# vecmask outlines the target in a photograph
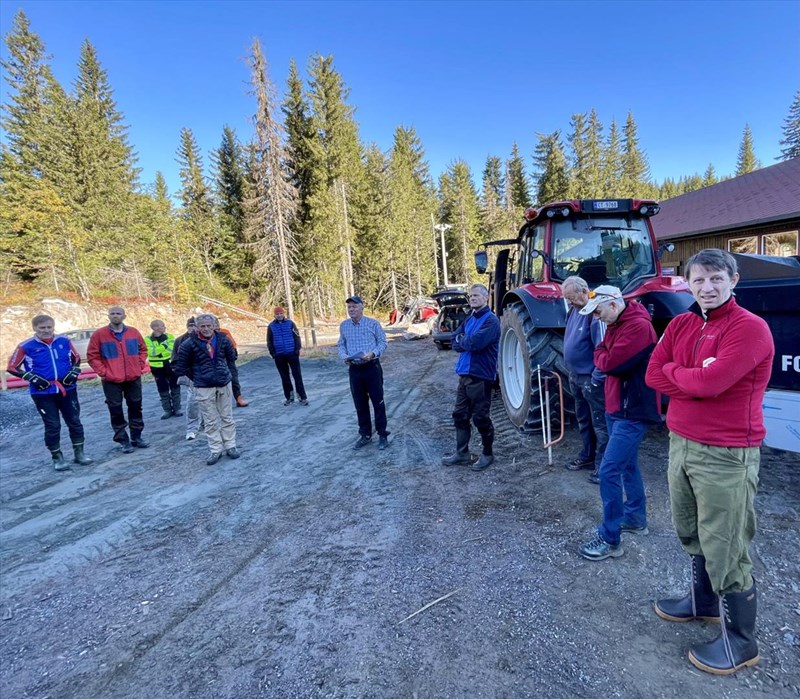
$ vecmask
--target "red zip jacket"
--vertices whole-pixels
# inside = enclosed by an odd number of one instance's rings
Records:
[[[90,339],[87,351],[87,360],[92,369],[104,380],[114,383],[121,383],[137,379],[144,373],[147,366],[147,349],[143,338],[139,331],[131,327],[123,326],[122,339],[119,340],[109,326],[96,330]]]
[[[649,312],[639,303],[634,301],[628,303],[616,321],[608,326],[603,340],[596,348],[594,354],[594,364],[601,371],[606,373],[605,388],[605,412],[615,417],[651,423],[660,423],[659,397],[645,382],[645,374],[648,360],[657,340]]]
[[[766,433],[763,421],[763,397],[771,372],[775,344],[765,320],[740,307],[732,296],[724,305],[708,311],[705,318],[697,304],[671,321],[651,358],[646,375],[647,384],[671,397],[666,422],[671,431],[687,439],[707,445],[730,447],[754,447],[760,445]]]

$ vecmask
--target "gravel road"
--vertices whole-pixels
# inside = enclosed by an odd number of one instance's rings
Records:
[[[712,625],[663,623],[651,610],[654,597],[685,590],[689,570],[670,523],[666,479],[666,430],[652,429],[643,445],[641,459],[648,497],[650,536],[624,538],[625,556],[597,563],[576,554],[601,514],[598,488],[562,466],[578,451],[575,430],[554,450],[555,466],[548,467],[538,437],[519,435],[497,410],[497,463],[485,472],[440,466],[440,456],[452,450],[451,412],[455,388],[454,353],[437,351],[429,340],[407,342],[394,333],[384,363],[391,447],[380,453],[373,444],[357,453],[349,448],[358,435],[345,368],[333,354],[302,361],[311,406],[283,406],[278,376],[270,357],[256,356],[241,368],[242,387],[251,405],[234,411],[242,457],[207,467],[205,441],[185,442],[183,419],[162,420],[154,385],[145,385],[146,433],[152,448],[124,456],[113,442],[100,388],[90,384],[80,388],[91,466],[55,474],[43,446],[41,424],[27,395],[18,391],[0,395],[0,696],[5,698],[100,699],[204,699],[268,697],[800,697],[800,558],[796,539],[800,518],[800,457],[765,449],[758,500],[759,532],[753,550],[760,596],[761,665],[728,678],[707,676],[691,667],[685,655],[691,644],[717,634]]]

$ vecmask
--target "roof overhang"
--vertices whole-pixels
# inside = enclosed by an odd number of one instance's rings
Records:
[[[797,220],[800,224],[800,211],[770,217],[737,223],[735,226],[728,225],[699,230],[668,234],[660,234],[656,229],[656,239],[660,241],[665,240],[670,240],[718,234],[723,233],[732,233],[757,227],[770,225],[786,221]]]

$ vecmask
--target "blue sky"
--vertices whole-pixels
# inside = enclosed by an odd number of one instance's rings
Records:
[[[291,57],[304,73],[309,55],[330,53],[350,90],[362,140],[389,149],[396,125],[413,126],[421,137],[434,177],[456,158],[466,159],[477,182],[488,154],[508,157],[513,142],[518,143],[529,171],[537,132],[568,131],[571,114],[596,108],[606,129],[614,117],[621,125],[631,109],[638,125],[640,140],[656,180],[704,171],[711,162],[720,174],[732,174],[745,122],[751,125],[756,153],[765,166],[776,162],[782,125],[800,83],[800,3],[796,1],[716,2],[287,2],[135,2],[1,1],[0,28],[6,34],[16,9],[23,8],[51,54],[55,75],[66,86],[73,82],[81,42],[86,37],[95,45],[127,123],[145,184],[162,169],[173,193],[178,183],[177,149],[181,127],[193,129],[209,165],[208,152],[219,145],[223,124],[231,124],[242,139],[249,137],[254,101],[247,93],[248,72],[243,60],[254,37],[261,39],[274,83],[282,93]]]

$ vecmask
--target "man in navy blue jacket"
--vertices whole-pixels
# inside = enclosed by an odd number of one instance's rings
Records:
[[[500,333],[500,321],[488,306],[489,293],[485,286],[477,284],[470,287],[469,302],[472,312],[459,326],[454,333],[452,347],[460,355],[455,368],[459,381],[453,417],[456,434],[456,453],[441,460],[444,465],[470,464],[469,444],[471,435],[470,418],[481,436],[482,444],[482,456],[472,464],[472,470],[481,471],[494,462],[493,450],[494,430],[490,415],[491,397],[496,374]]]
[[[301,348],[301,341],[299,331],[294,322],[286,317],[284,308],[279,306],[274,309],[275,320],[270,323],[267,330],[267,343],[269,352],[275,363],[280,376],[285,397],[284,405],[287,406],[294,402],[294,391],[296,387],[300,405],[307,406],[308,402],[302,377],[299,359],[299,355]],[[290,369],[295,383],[294,388],[290,376]]]

